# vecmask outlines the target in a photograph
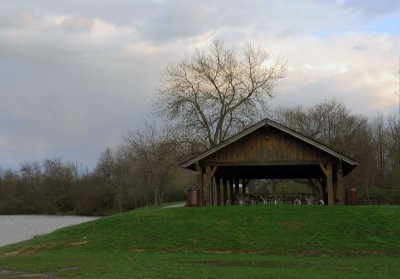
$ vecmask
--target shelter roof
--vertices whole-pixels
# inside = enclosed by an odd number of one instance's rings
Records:
[[[359,164],[350,158],[334,150],[329,147],[310,138],[304,135],[278,123],[270,119],[267,118],[253,125],[239,133],[233,136],[219,144],[205,151],[198,154],[186,161],[180,164],[181,167],[188,169],[195,170],[196,168],[196,163],[206,158],[224,148],[234,143],[256,131],[264,127],[272,127],[282,132],[283,133],[298,139],[306,144],[311,146],[343,162],[348,167],[346,167],[349,171]]]

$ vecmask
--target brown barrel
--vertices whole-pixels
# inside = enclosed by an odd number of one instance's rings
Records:
[[[346,190],[346,205],[357,205],[357,189],[355,188],[350,188]]]
[[[199,190],[195,190],[191,189],[189,190],[188,191],[188,206],[191,207],[196,207],[200,205],[200,192]]]

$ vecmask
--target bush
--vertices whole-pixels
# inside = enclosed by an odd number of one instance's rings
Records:
[[[400,189],[395,189],[397,190],[391,190],[387,192],[389,192],[388,194],[389,198],[388,200],[390,204],[395,204],[400,205]]]
[[[400,204],[400,189],[392,190],[385,190],[375,186],[374,186],[369,189],[369,199],[371,200],[375,200],[379,201],[380,204]],[[368,197],[366,189],[363,189],[358,191],[358,200],[359,204],[362,204],[363,200],[368,200]]]

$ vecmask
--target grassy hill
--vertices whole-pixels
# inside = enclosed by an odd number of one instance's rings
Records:
[[[277,278],[398,278],[400,271],[400,206],[319,207],[315,206],[268,205],[262,206],[206,208],[187,208],[140,210],[103,218],[98,220],[57,230],[53,233],[20,243],[0,248],[0,275],[12,277],[32,274],[39,278],[65,277],[82,278]]]

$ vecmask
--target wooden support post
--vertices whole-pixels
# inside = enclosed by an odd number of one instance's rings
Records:
[[[212,167],[209,166],[205,167],[205,174],[206,178],[205,178],[207,185],[207,186],[203,188],[207,189],[204,194],[206,202],[209,205],[215,205],[216,203],[216,199],[214,183],[214,176],[217,170],[217,168],[216,166]]]
[[[327,187],[327,181],[326,177],[325,177],[321,179],[322,183],[323,196],[322,198],[325,204],[328,204],[328,200]]]
[[[234,181],[235,185],[235,193],[236,197],[238,197],[240,193],[239,192],[239,179],[235,179]]]
[[[215,193],[214,195],[215,191],[214,182],[214,177],[210,176],[210,186],[211,198],[210,196],[211,202],[211,206],[214,206],[215,204]]]
[[[216,183],[214,183],[215,178],[215,174],[218,168],[219,167],[215,166],[211,168],[210,177],[210,182],[211,200],[211,205],[213,206],[218,204],[218,197],[216,191]]]
[[[234,194],[233,191],[233,179],[229,179],[229,198],[231,202],[232,205],[233,203]]]
[[[211,177],[214,177],[216,172],[218,168],[217,166],[214,166],[211,171]]]
[[[337,185],[338,187],[337,180],[337,167],[336,165],[332,165],[332,176],[333,192],[333,200],[335,205],[338,204],[338,199],[337,192],[338,192]]]
[[[245,179],[243,178],[242,180],[243,194],[250,194],[250,188],[248,186],[250,180],[249,179]]]
[[[225,178],[223,178],[223,205],[227,205],[226,204],[228,198],[228,194],[227,179]]]
[[[328,197],[328,205],[334,205],[334,200],[333,183],[332,168],[332,164],[327,164],[326,171],[327,169],[327,175],[326,179],[327,183]]]
[[[202,167],[198,167],[199,175],[199,179],[200,195],[200,200],[201,198],[200,204],[203,206],[205,206],[205,202],[204,187],[203,170],[203,168]]]
[[[221,187],[220,178],[218,177],[214,178],[216,179],[216,191],[217,201],[217,205],[220,206],[221,204]]]
[[[213,198],[212,195],[212,186],[211,171],[211,167],[207,167],[209,166],[205,167],[204,184],[204,195],[205,205],[207,206],[212,205]]]
[[[323,177],[324,187],[325,185],[324,194],[326,194],[327,192],[328,198],[328,205],[334,205],[334,196],[333,177],[333,173],[332,164],[329,163],[325,165],[324,164],[320,164],[320,167],[325,177],[324,179]]]

